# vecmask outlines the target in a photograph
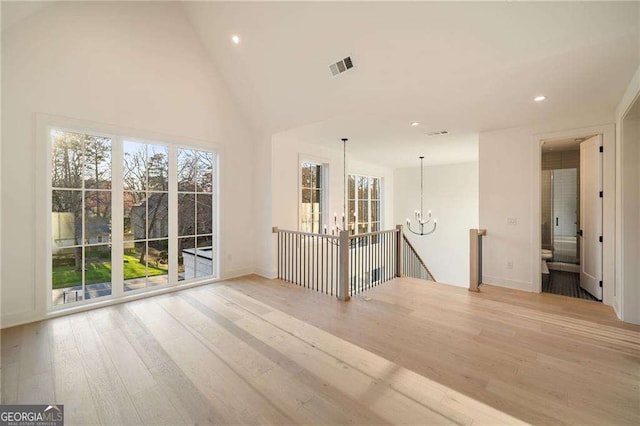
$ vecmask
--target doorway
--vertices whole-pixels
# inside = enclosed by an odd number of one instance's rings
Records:
[[[545,140],[541,142],[541,253],[542,291],[550,293],[596,301],[602,301],[602,155],[602,135],[587,134],[579,137]]]

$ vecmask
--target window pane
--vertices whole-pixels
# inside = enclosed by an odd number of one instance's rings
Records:
[[[111,248],[107,245],[96,246],[85,247],[85,269],[84,273],[85,289],[85,300],[100,297],[111,295]]]
[[[213,153],[208,152],[196,151],[198,155],[196,164],[197,168],[197,191],[202,192],[212,192],[213,184],[213,175],[214,157]]]
[[[355,199],[355,191],[356,179],[354,175],[349,175],[348,178],[348,195],[349,199]]]
[[[111,189],[111,139],[103,137],[95,136],[85,135],[85,188],[106,189]]]
[[[149,193],[146,201],[148,213],[147,224],[148,238],[163,238],[168,236],[168,193]]]
[[[130,142],[123,142],[123,153],[124,157],[123,166],[123,175],[124,187],[126,190],[137,191],[143,191],[147,189],[147,177],[146,172],[147,152],[147,148],[146,144]]]
[[[310,204],[312,201],[312,190],[310,189],[303,188],[302,191],[302,203],[305,204]]]
[[[355,211],[356,205],[354,200],[349,200],[348,204],[349,206],[349,222],[350,224],[355,222],[356,213]]]
[[[379,222],[380,220],[380,201],[371,201],[371,221],[374,222]]]
[[[123,196],[124,212],[123,210],[124,222],[124,240],[126,241],[141,240],[146,238],[146,203],[145,201],[146,193],[142,192],[124,192]]]
[[[307,163],[307,168],[309,171],[309,183],[307,186],[310,188],[315,188],[317,180],[318,180],[317,173],[316,165],[312,163]]]
[[[54,190],[52,193],[52,230],[53,248],[67,246],[78,245],[82,244],[82,191],[66,191]]]
[[[110,241],[111,229],[111,193],[104,191],[86,191],[84,201],[85,207],[84,228],[84,236],[85,244],[107,243]]]
[[[151,286],[160,285],[168,283],[168,240],[164,239],[165,240],[156,240],[148,242],[147,255],[147,271],[148,275],[147,286]]]
[[[321,165],[314,165],[315,170],[312,177],[313,177],[313,187],[317,189],[320,189],[322,184],[322,169]]]
[[[313,214],[317,214],[321,212],[321,191],[319,190],[313,190],[311,196],[312,194],[312,212]]]
[[[54,130],[51,134],[53,139],[52,158],[52,187],[57,188],[82,188],[82,140],[79,134]]]
[[[312,232],[315,233],[320,233],[321,229],[321,216],[318,214],[314,214],[312,217]]]
[[[178,235],[182,236],[185,235],[195,235],[196,230],[195,227],[195,194],[178,194],[178,220],[179,224]]]
[[[143,240],[142,242],[125,242],[123,262],[124,288],[125,291],[135,290],[146,286],[146,277],[147,273],[146,269],[147,263],[146,248],[146,244]]]
[[[380,199],[380,179],[378,178],[372,178],[371,197],[373,199]]]
[[[359,176],[357,178],[357,185],[358,197],[360,200],[364,200],[368,199],[369,195],[368,194],[368,178]]]
[[[52,255],[52,300],[53,306],[78,300],[82,300],[82,280],[83,250],[81,246],[74,248],[54,249]]]
[[[307,163],[303,163],[301,169],[301,184],[303,188],[310,188],[311,186],[311,171]]]
[[[195,238],[178,238],[178,281],[188,280],[195,277]]]
[[[195,191],[196,169],[196,152],[191,150],[182,149],[178,149],[177,155],[178,165],[178,191]]]
[[[196,276],[199,277],[209,276],[213,275],[213,263],[212,236],[197,237],[197,243],[196,268]]]
[[[168,150],[166,147],[154,145],[149,145],[147,148],[147,152],[148,156],[147,161],[148,186],[149,190],[158,191],[168,191],[168,175],[169,171],[168,154]]]
[[[212,234],[212,195],[206,194],[197,194],[197,234]]]
[[[358,221],[361,222],[367,222],[369,221],[368,210],[368,201],[359,201],[358,204]]]
[[[360,234],[367,233],[368,231],[368,225],[365,223],[360,223],[362,224],[358,224],[358,233]]]

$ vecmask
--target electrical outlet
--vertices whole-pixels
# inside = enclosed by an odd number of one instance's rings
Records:
[[[513,262],[512,260],[508,260],[506,266],[507,269],[513,269]]]
[[[507,224],[510,225],[517,225],[517,218],[515,217],[507,217]]]

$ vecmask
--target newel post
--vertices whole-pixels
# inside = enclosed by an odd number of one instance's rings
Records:
[[[482,282],[482,238],[487,233],[486,229],[470,229],[470,240],[469,238],[470,246],[470,254],[469,258],[470,262],[470,276],[469,291],[479,292],[479,286]]]
[[[396,277],[402,277],[403,253],[402,246],[403,248],[403,225],[396,225],[396,254],[397,252],[396,259]]]
[[[349,283],[349,232],[343,229],[339,234],[339,257],[338,261],[339,267],[339,279],[337,293],[338,300],[346,301],[350,300]]]

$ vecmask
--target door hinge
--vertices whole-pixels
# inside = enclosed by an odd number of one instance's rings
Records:
[[[599,242],[601,242],[602,244],[603,240],[603,236],[600,236],[599,238]]]
[[[600,191],[599,193],[599,197],[602,198],[603,198],[603,191]]]
[[[603,286],[603,281],[599,281],[599,287],[602,288]]]
[[[603,153],[603,146],[600,146],[599,148],[599,152],[602,153]]]

